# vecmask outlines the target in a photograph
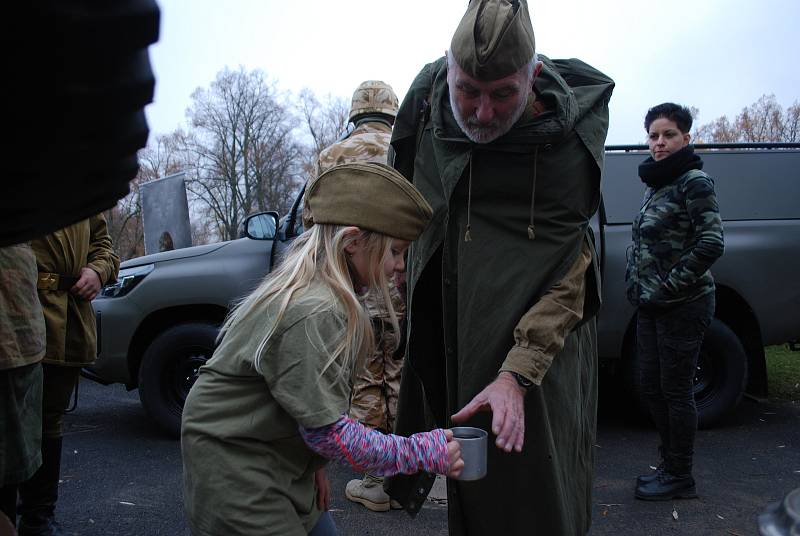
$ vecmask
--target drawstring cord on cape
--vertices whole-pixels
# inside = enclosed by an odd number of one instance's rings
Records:
[[[465,243],[466,242],[472,241],[470,232],[471,228],[470,220],[471,206],[472,175],[472,156],[474,152],[470,151],[468,164],[469,168],[468,187],[467,219],[466,230],[464,238]]]
[[[535,240],[535,227],[534,223],[535,209],[535,192],[537,176],[538,162],[538,153],[539,147],[537,144],[534,148],[534,154],[533,173],[531,191],[530,218],[529,224],[527,230],[529,240]],[[471,213],[472,174],[472,152],[470,152],[468,166],[468,186],[467,217],[466,230],[463,241],[468,242],[472,240],[471,235],[471,225],[470,221]]]
[[[535,196],[535,191],[537,175],[538,161],[538,153],[539,145],[534,145],[534,152],[533,175],[531,191],[530,220],[528,228],[528,236],[529,240],[535,240],[534,216]]]

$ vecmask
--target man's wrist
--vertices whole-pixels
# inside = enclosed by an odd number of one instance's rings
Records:
[[[526,392],[532,388],[535,383],[531,380],[530,380],[521,374],[513,371],[505,370],[506,371],[501,371],[501,375],[504,372],[511,376],[511,377],[516,383],[520,387]]]

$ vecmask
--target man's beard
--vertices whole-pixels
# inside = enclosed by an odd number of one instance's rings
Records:
[[[470,140],[476,143],[483,144],[489,143],[500,137],[508,132],[523,114],[527,105],[527,97],[521,98],[517,107],[511,115],[504,121],[500,121],[496,117],[487,124],[480,124],[475,113],[469,117],[464,118],[462,111],[458,106],[451,90],[450,95],[450,102],[454,117],[459,127]]]

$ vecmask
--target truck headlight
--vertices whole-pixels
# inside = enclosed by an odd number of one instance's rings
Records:
[[[100,297],[109,298],[114,298],[123,296],[127,294],[147,276],[151,272],[154,270],[154,264],[148,264],[119,270],[117,281],[104,287],[100,293]]]

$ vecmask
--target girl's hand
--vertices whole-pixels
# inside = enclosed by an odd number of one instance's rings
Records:
[[[449,478],[458,478],[464,467],[464,462],[461,455],[460,443],[454,439],[454,435],[452,430],[446,429],[444,431],[447,442],[447,447],[449,463],[449,469],[446,476]]]
[[[317,505],[320,511],[324,512],[329,510],[330,506],[331,488],[324,467],[315,471],[314,475],[315,485],[317,492]]]

